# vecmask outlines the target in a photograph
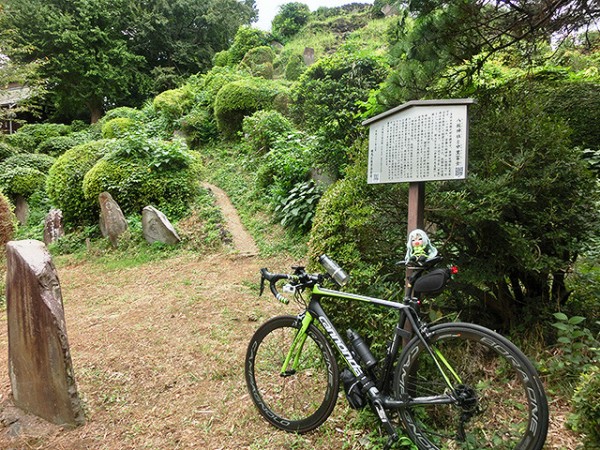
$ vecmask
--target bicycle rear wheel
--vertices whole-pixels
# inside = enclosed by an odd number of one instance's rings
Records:
[[[313,430],[322,424],[331,413],[337,400],[339,381],[338,367],[331,348],[323,335],[314,325],[310,325],[295,372],[282,375],[281,370],[289,350],[301,324],[297,318],[292,316],[279,316],[269,320],[256,331],[249,344],[246,356],[245,371],[247,386],[253,401],[261,415],[273,425],[286,431],[304,433]]]
[[[511,342],[488,329],[474,325],[457,323],[439,325],[430,329],[431,335],[428,342],[436,354],[443,356],[437,359],[454,387],[450,389],[428,350],[418,338],[413,339],[402,353],[395,372],[394,387],[396,398],[412,399],[446,395],[455,400],[449,404],[412,405],[400,410],[400,415],[410,437],[420,449],[449,449],[540,450],[545,442],[548,425],[548,407],[542,384],[534,367],[524,354]]]

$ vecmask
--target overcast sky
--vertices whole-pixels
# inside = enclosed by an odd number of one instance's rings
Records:
[[[274,17],[279,11],[279,7],[284,4],[292,2],[293,0],[256,0],[256,4],[259,12],[258,20],[254,25],[254,26],[263,30],[270,31],[271,26],[271,22]],[[311,11],[314,11],[320,7],[333,7],[353,3],[365,3],[372,4],[374,0],[294,0],[307,5]]]

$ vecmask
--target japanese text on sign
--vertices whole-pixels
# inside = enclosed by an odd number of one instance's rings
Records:
[[[382,119],[375,118],[370,125],[369,150],[368,183],[386,183],[460,179],[466,178],[468,129],[466,104],[422,104],[401,110],[396,113],[387,115]]]

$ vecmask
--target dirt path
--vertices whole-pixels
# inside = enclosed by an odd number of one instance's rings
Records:
[[[256,256],[259,252],[258,248],[252,236],[250,235],[242,224],[236,209],[225,192],[218,187],[205,182],[203,186],[211,191],[215,196],[216,202],[221,210],[226,222],[226,227],[232,236],[233,244],[241,256]]]

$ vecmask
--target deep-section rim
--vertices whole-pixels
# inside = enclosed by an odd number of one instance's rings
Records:
[[[541,450],[546,438],[548,426],[548,406],[543,386],[535,368],[529,359],[512,343],[502,336],[486,328],[477,325],[466,323],[452,323],[439,325],[429,328],[431,339],[435,341],[444,337],[459,334],[466,334],[479,336],[475,340],[485,346],[494,350],[510,362],[521,380],[528,402],[528,411],[527,432],[514,450]],[[418,337],[414,337],[401,354],[394,378],[394,385],[395,395],[402,399],[406,385],[402,377],[407,377],[410,372],[410,367],[414,362],[418,354],[426,350]],[[433,450],[441,450],[427,438],[427,434],[421,433],[417,424],[407,408],[399,411],[405,427],[410,436],[420,449]]]
[[[271,332],[283,328],[291,328],[298,329],[300,325],[297,317],[287,315],[274,317],[263,324],[254,334],[248,346],[245,363],[245,376],[248,390],[254,404],[263,418],[276,427],[289,432],[306,433],[320,426],[331,414],[336,404],[339,388],[339,371],[333,350],[321,331],[313,325],[309,326],[307,333],[309,337],[320,349],[328,372],[327,388],[320,407],[311,415],[301,420],[288,420],[272,410],[263,399],[257,386],[254,371],[254,360],[261,343]]]

